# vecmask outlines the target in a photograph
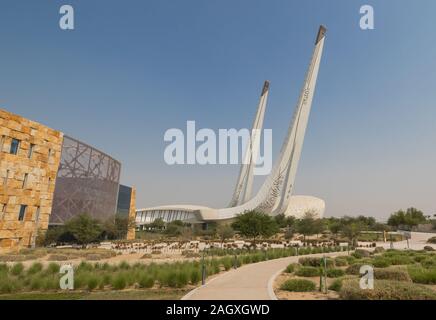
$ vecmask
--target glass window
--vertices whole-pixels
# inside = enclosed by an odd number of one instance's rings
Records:
[[[26,213],[27,205],[21,205],[20,208],[18,220],[21,221],[23,221]]]
[[[30,144],[29,150],[28,153],[28,158],[31,159],[32,157],[35,145],[34,144]]]
[[[12,154],[16,155],[18,153],[20,142],[20,140],[16,139],[12,139],[10,151],[10,154]]]

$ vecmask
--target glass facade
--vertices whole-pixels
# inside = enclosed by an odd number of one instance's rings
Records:
[[[130,208],[132,193],[132,188],[124,185],[120,185],[119,188],[117,206],[117,217],[124,218],[128,218],[129,212],[130,212]]]
[[[50,216],[50,224],[62,224],[78,214],[86,213],[102,221],[114,219],[117,208],[118,193],[121,168],[121,163],[102,152],[86,144],[64,135],[62,149],[61,160],[56,180],[52,213]]]

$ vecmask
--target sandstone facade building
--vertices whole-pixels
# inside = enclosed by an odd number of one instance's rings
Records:
[[[33,246],[38,230],[47,230],[51,211],[57,172],[60,160],[63,135],[62,133],[35,122],[10,113],[0,109],[0,229],[0,252],[6,249]]]
[[[77,214],[87,213],[101,220],[114,219],[116,214],[119,195],[119,181],[121,169],[121,163],[102,152],[84,143],[69,137],[60,132],[2,109],[0,109],[0,252],[34,246],[37,235],[46,231],[49,225],[63,224]],[[129,200],[128,217],[133,220],[135,215],[135,189],[132,189]],[[134,238],[134,229],[129,231],[128,238]]]

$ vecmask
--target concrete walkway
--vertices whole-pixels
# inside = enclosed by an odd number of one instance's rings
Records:
[[[298,262],[299,257],[321,257],[325,254],[310,254],[312,255],[296,256],[283,258],[245,265],[237,269],[229,271],[210,280],[204,285],[193,290],[181,299],[183,300],[271,300],[275,298],[272,288],[273,281],[276,276],[285,269],[287,265]],[[325,253],[328,257],[334,256],[347,255],[347,252]]]

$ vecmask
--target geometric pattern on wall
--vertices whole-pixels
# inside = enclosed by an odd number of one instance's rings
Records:
[[[61,159],[56,181],[52,211],[50,218],[50,224],[62,224],[78,214],[86,213],[102,221],[110,219],[114,219],[116,211],[121,167],[121,163],[104,153],[84,143],[70,137],[64,136]]]

